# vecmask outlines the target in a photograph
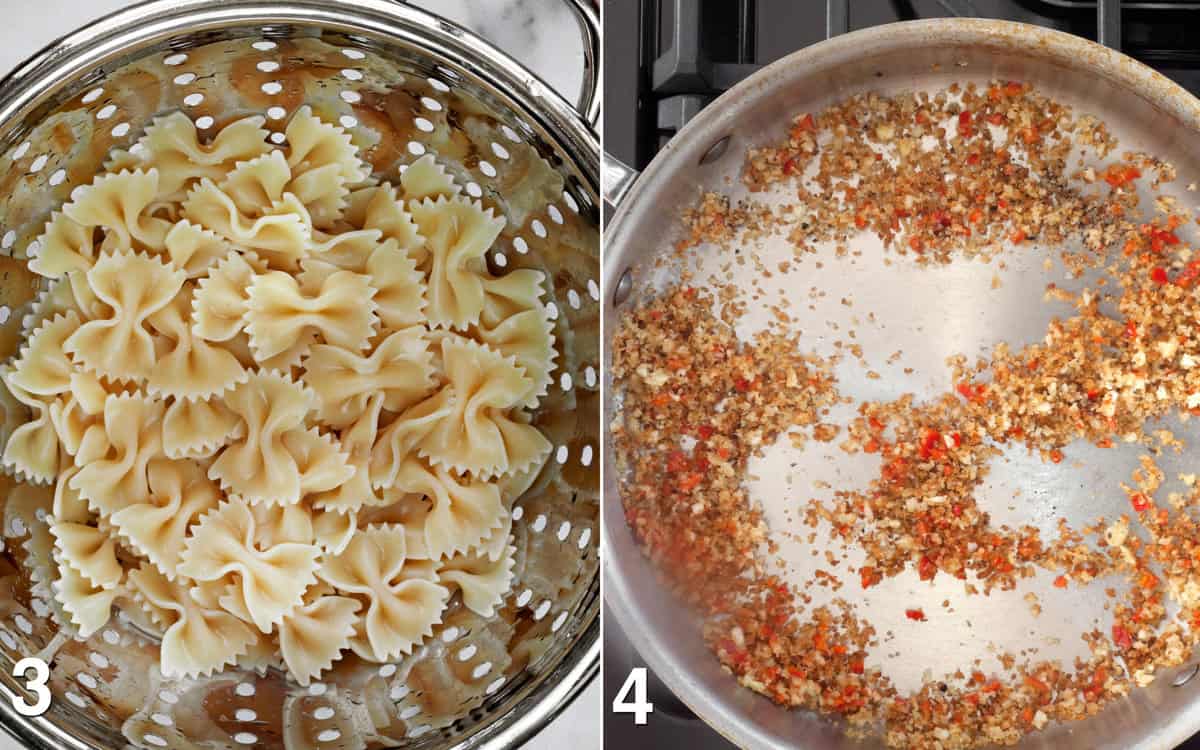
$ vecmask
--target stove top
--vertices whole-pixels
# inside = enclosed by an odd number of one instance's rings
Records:
[[[895,21],[940,17],[978,17],[1014,20],[1059,29],[1112,46],[1153,67],[1200,96],[1200,40],[1193,31],[1199,0],[853,0],[605,0],[605,147],[630,164],[642,168],[673,133],[717,95],[757,69],[789,53],[837,34]]]
[[[840,33],[896,21],[941,17],[975,17],[1013,20],[1066,31],[1117,48],[1163,73],[1200,97],[1200,39],[1194,31],[1200,0],[823,0],[604,0],[604,134],[606,150],[640,170],[689,119],[725,90],[763,66],[791,52]],[[636,726],[632,715],[605,713],[605,745],[626,750],[680,746],[703,750],[734,747],[699,720],[650,673],[647,699],[655,705],[646,725]],[[631,668],[646,665],[606,611],[604,641],[605,704],[609,709]],[[1181,750],[1200,750],[1200,736],[1183,743]]]

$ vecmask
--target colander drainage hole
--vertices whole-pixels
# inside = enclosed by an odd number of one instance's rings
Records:
[[[331,707],[325,706],[321,706],[314,710],[312,715],[315,719],[323,721],[331,718],[335,715],[335,711]]]
[[[704,165],[709,164],[718,160],[725,154],[729,144],[731,136],[726,135],[711,145],[701,157],[699,161],[699,165]]]

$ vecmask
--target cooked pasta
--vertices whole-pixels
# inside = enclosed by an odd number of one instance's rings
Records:
[[[461,329],[477,321],[484,305],[485,268],[484,255],[503,229],[504,221],[493,216],[492,209],[485,210],[479,202],[460,199],[447,199],[443,196],[435,201],[429,198],[410,204],[410,210],[422,236],[426,238],[427,258],[419,267],[428,275],[426,316],[434,326]]]
[[[23,340],[14,357],[0,365],[0,465],[21,483],[8,504],[14,513],[27,495],[31,578],[64,632],[86,637],[105,626],[116,607],[160,640],[159,665],[165,677],[198,677],[229,667],[283,669],[305,686],[346,656],[380,663],[400,659],[431,637],[454,597],[481,618],[494,615],[511,585],[514,569],[513,500],[533,483],[551,448],[530,417],[553,378],[556,341],[542,274],[522,269],[494,277],[483,259],[506,221],[465,192],[433,154],[418,158],[390,183],[373,177],[348,134],[303,108],[285,125],[286,146],[271,145],[263,117],[244,117],[206,139],[181,112],[155,119],[135,149],[113,153],[107,169],[50,217],[28,264],[48,282],[21,319]]]
[[[111,309],[108,315],[84,323],[68,337],[62,346],[83,368],[117,381],[145,381],[155,364],[154,340],[144,324],[149,317],[170,303],[183,285],[184,273],[173,269],[157,257],[128,253],[102,255],[87,273],[87,279],[92,291]]]

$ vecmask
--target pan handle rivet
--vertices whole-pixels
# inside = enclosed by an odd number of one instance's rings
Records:
[[[1172,686],[1176,687],[1180,687],[1184,685],[1194,678],[1200,669],[1200,664],[1195,664],[1185,668],[1178,673],[1172,681]]]
[[[718,140],[710,146],[699,160],[699,165],[705,165],[714,162],[722,157],[725,153],[728,147],[731,136],[727,135]]]
[[[613,296],[613,306],[619,306],[628,299],[632,290],[632,275],[630,269],[625,269],[618,280],[615,286]]]

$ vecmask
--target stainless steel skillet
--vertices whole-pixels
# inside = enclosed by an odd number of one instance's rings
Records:
[[[936,90],[955,82],[1016,79],[1033,83],[1039,91],[1106,122],[1125,150],[1143,150],[1174,164],[1181,176],[1172,189],[1194,206],[1184,188],[1200,174],[1200,103],[1163,76],[1112,50],[1064,33],[1008,22],[956,19],[895,24],[852,33],[804,50],[771,65],[726,93],[685,127],[638,178],[612,165],[605,167],[605,189],[621,204],[606,230],[606,252],[602,267],[607,342],[619,323],[623,308],[671,278],[651,263],[677,237],[679,212],[706,189],[738,195],[738,176],[747,146],[778,141],[795,113],[814,112],[853,93]],[[900,265],[812,277],[796,293],[820,284],[834,304],[799,322],[819,353],[831,343],[818,331],[825,321],[853,314],[835,309],[840,295],[856,295],[858,316],[870,310],[894,316],[891,326],[861,344],[881,357],[901,347],[914,373],[885,372],[882,381],[867,381],[861,373],[840,372],[842,389],[855,398],[891,398],[906,392],[931,394],[949,387],[944,357],[961,352],[973,356],[1000,341],[1024,343],[1040,337],[1052,315],[1063,312],[1041,302],[1046,282],[1061,279],[1061,270],[1046,271],[1038,254],[1009,262],[999,294],[986,293],[996,268],[985,263],[957,263],[932,273]],[[653,670],[697,714],[740,747],[860,748],[831,723],[804,712],[786,711],[737,686],[700,642],[695,622],[662,590],[624,523],[610,441],[605,443],[605,504],[602,511],[604,584],[607,605]],[[1021,747],[1088,748],[1170,748],[1200,730],[1200,681],[1187,681],[1197,671],[1189,665],[1085,722],[1055,727],[1027,738]],[[1006,509],[1006,521],[1045,525],[1063,515],[1074,525],[1103,514],[1112,519],[1122,512],[1120,493],[1097,491],[1127,478],[1138,451],[1119,451],[1102,457],[1084,446],[1070,445],[1063,468],[1019,458],[997,475],[995,494],[1023,488],[1029,501]],[[917,679],[926,668],[938,673],[979,651],[984,640],[1015,650],[1028,642],[1031,624],[1020,601],[978,597],[955,604],[976,627],[936,626],[889,648],[908,652],[897,681]],[[769,455],[758,472],[767,519],[780,517],[787,493],[784,474],[819,474],[825,464],[818,457]],[[1072,639],[1101,607],[1103,593],[1093,592],[1044,602],[1036,628]],[[917,595],[940,601],[946,592],[904,588],[904,582],[870,606],[895,612]],[[619,410],[619,396],[606,382],[605,425]],[[1186,454],[1163,466],[1168,474],[1196,461]],[[1195,446],[1195,432],[1182,434]]]

